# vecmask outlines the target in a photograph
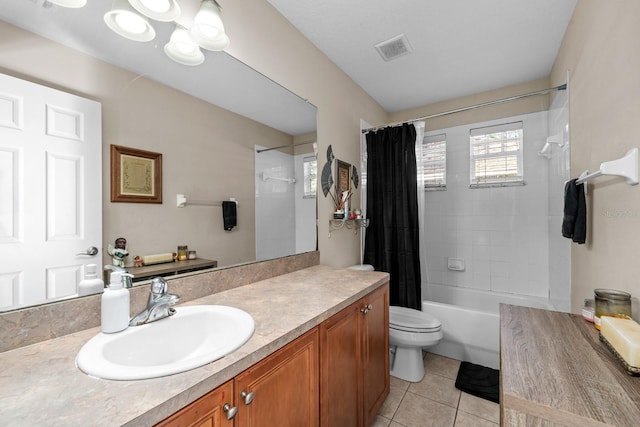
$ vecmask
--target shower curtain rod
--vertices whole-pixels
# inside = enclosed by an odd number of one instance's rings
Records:
[[[363,135],[371,131],[375,131],[389,127],[399,126],[408,123],[412,123],[418,121],[435,118],[443,116],[467,111],[479,108],[498,104],[534,96],[545,95],[555,91],[566,90],[567,84],[565,84],[555,87],[510,97],[478,104],[443,112],[421,117],[401,122],[392,123],[384,126],[368,128],[362,130]]]
[[[278,149],[283,148],[294,147],[300,145],[315,143],[317,141],[313,140],[309,140],[311,141],[306,141],[285,145],[263,149],[257,149],[256,152],[257,154],[264,152]]]

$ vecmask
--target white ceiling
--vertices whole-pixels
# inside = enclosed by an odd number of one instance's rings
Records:
[[[393,112],[545,77],[550,71],[577,0],[267,0],[387,111]],[[101,18],[111,6],[111,0],[91,0],[83,9],[70,9],[54,6],[44,0],[0,0],[0,19],[180,90],[293,135],[297,135],[315,130],[315,108],[225,53],[205,51],[206,62],[197,68],[180,65],[168,60],[162,49],[174,28],[174,24],[152,21],[157,33],[156,40],[148,43],[131,42],[110,31]],[[385,63],[373,45],[404,33],[414,51],[409,54]],[[184,12],[197,8],[200,0],[179,0]]]
[[[577,0],[300,0],[267,0],[316,46],[347,74],[389,113],[546,77],[550,72]],[[404,33],[414,51],[387,63],[380,57],[374,45]]]

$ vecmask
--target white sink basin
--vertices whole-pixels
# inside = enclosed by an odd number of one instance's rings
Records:
[[[179,373],[202,366],[225,356],[238,349],[252,336],[255,325],[253,318],[245,311],[232,307],[216,305],[202,305],[199,306],[176,307],[176,312],[173,316],[140,326],[130,327],[124,331],[113,334],[100,333],[92,338],[81,348],[76,359],[76,363],[79,369],[92,376],[104,379],[119,380],[133,380],[153,378]]]

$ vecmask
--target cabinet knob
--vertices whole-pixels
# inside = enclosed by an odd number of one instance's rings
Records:
[[[245,404],[246,405],[247,405],[251,404],[254,398],[254,394],[253,392],[247,393],[244,389],[240,394],[240,396],[243,400]]]
[[[362,308],[360,310],[363,314],[367,314],[368,312],[368,311],[372,310],[372,306],[371,304],[367,304]]]
[[[227,403],[225,403],[222,408],[226,415],[227,420],[232,420],[235,416],[236,415],[238,410],[236,406],[232,407]]]

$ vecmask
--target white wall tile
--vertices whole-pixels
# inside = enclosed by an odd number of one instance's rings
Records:
[[[548,136],[547,112],[541,112],[495,121],[444,129],[447,136],[447,191],[427,192],[425,218],[427,226],[427,239],[423,244],[427,246],[429,277],[430,282],[502,292],[521,293],[527,295],[545,295],[549,292],[550,246],[559,252],[563,242],[551,237],[561,222],[563,195],[549,181],[561,182],[563,169],[557,162],[568,165],[568,153],[559,153],[561,159],[554,163],[536,155]],[[469,128],[491,125],[521,119],[525,127],[524,160],[526,185],[521,186],[469,189]],[[466,268],[465,272],[453,272],[446,269],[446,257],[465,258]],[[552,267],[554,272],[562,268],[560,255]],[[549,217],[553,211],[557,217],[553,222]]]

